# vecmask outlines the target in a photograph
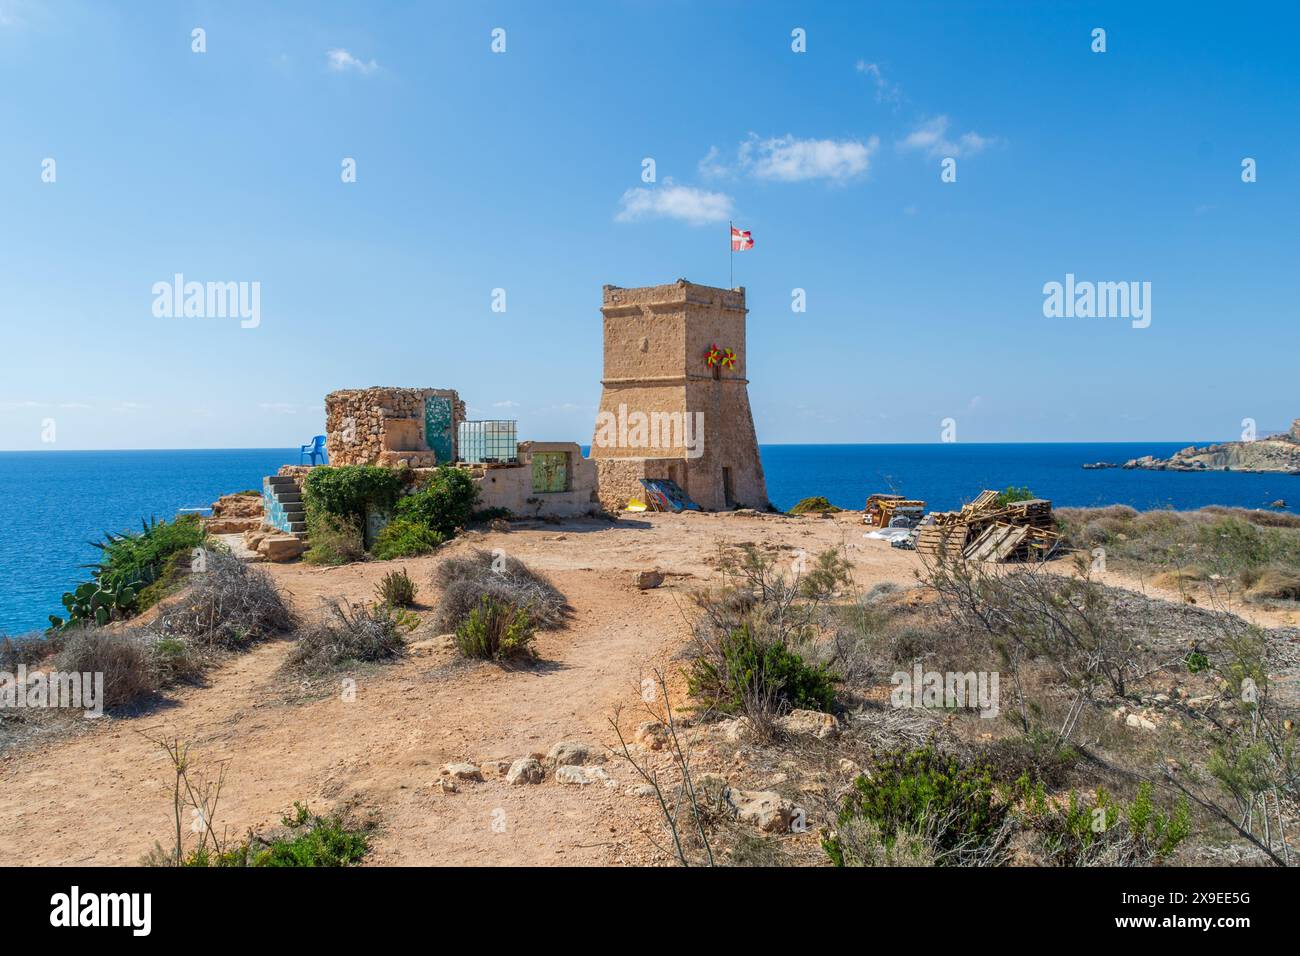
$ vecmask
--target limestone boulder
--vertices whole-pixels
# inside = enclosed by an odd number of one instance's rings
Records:
[[[268,535],[261,539],[256,549],[266,560],[274,562],[284,562],[293,560],[301,556],[307,549],[306,542],[293,535]]]
[[[727,802],[740,821],[754,826],[763,832],[771,833],[787,831],[794,816],[794,808],[792,804],[775,791],[747,791],[729,788],[724,795]]]
[[[838,724],[832,715],[812,710],[796,709],[778,719],[777,724],[783,732],[793,735],[810,735],[822,740],[836,736],[838,732]]]
[[[544,774],[543,767],[539,761],[531,757],[523,757],[513,762],[506,775],[506,782],[511,786],[542,783]]]

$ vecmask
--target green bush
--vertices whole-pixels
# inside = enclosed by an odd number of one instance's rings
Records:
[[[338,815],[324,817],[314,814],[303,804],[295,802],[293,815],[284,815],[281,822],[288,832],[268,841],[252,838],[220,853],[205,845],[196,848],[184,859],[182,866],[192,868],[263,867],[342,867],[359,863],[369,850],[369,841],[364,830],[349,827]],[[175,865],[161,848],[151,858],[159,864]]]
[[[404,569],[397,571],[391,571],[384,576],[376,588],[376,596],[382,604],[392,607],[408,607],[413,604],[418,590],[417,586]]]
[[[825,600],[834,596],[839,590],[852,584],[852,565],[842,553],[834,549],[829,549],[818,554],[813,565],[805,574],[800,582],[799,592],[802,597],[817,601]]]
[[[295,802],[293,816],[285,816],[281,823],[295,833],[292,837],[272,842],[269,848],[258,855],[254,865],[270,867],[336,867],[349,865],[359,862],[369,849],[368,840],[362,831],[349,829],[339,816],[323,817],[311,813],[305,805]]]
[[[400,500],[395,507],[394,518],[411,521],[448,537],[471,522],[478,496],[478,489],[469,471],[449,466],[440,466],[420,490]]]
[[[823,496],[815,496],[802,499],[790,509],[790,514],[799,515],[809,513],[837,513],[843,510],[833,505]]]
[[[1068,807],[1048,800],[1043,784],[1031,784],[1026,776],[1018,782],[1020,794],[1020,816],[1023,823],[1038,835],[1040,844],[1053,865],[1071,866],[1092,865],[1145,865],[1165,860],[1190,833],[1190,809],[1185,797],[1181,797],[1168,813],[1162,812],[1153,804],[1151,783],[1141,783],[1132,802],[1123,803],[1098,786],[1091,804],[1085,803],[1071,790]]]
[[[837,833],[823,840],[824,850],[836,866],[861,865],[860,855],[849,836],[858,822],[868,822],[887,848],[900,838],[923,835],[934,851],[933,862],[936,866],[958,861],[949,854],[972,854],[993,841],[1006,818],[1009,808],[996,792],[989,769],[981,765],[964,765],[953,757],[940,755],[930,747],[914,750],[897,750],[876,757],[854,781],[852,790],[844,799],[837,817]]]
[[[371,548],[371,554],[375,559],[385,560],[423,555],[432,552],[446,540],[444,535],[421,523],[407,518],[395,518],[381,530]]]
[[[478,604],[455,630],[456,645],[462,654],[468,657],[499,661],[535,655],[533,643],[535,629],[527,609],[496,600],[485,593]]]
[[[308,510],[307,515],[309,549],[303,555],[303,560],[310,564],[337,565],[363,560],[366,556],[362,532],[358,519],[341,517],[317,510]]]
[[[171,522],[143,521],[140,533],[105,533],[103,542],[90,542],[102,552],[90,581],[79,584],[61,598],[68,617],[50,615],[50,624],[56,628],[92,623],[101,625],[130,617],[146,609],[175,587],[188,569],[191,552],[206,542],[206,531],[196,515],[184,515]]]
[[[999,493],[994,503],[996,507],[1003,508],[1012,503],[1031,500],[1036,497],[1028,487],[1009,486]]]
[[[401,493],[405,478],[400,470],[384,466],[333,466],[312,468],[303,483],[303,496],[305,508],[309,515],[314,511],[361,523],[365,518],[367,505],[383,510],[393,507]]]
[[[756,695],[763,699],[773,699],[780,709],[800,708],[829,712],[834,704],[834,680],[827,665],[809,666],[802,658],[779,641],[759,641],[747,624],[720,637],[718,658],[699,656],[693,660],[688,675],[688,689],[692,696],[709,702],[719,711],[730,714],[746,713],[746,697]]]

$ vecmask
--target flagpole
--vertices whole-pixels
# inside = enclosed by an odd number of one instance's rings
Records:
[[[728,246],[730,251],[729,256],[730,278],[729,283],[729,289],[734,288],[734,243],[733,239],[734,235],[734,224],[729,220]]]

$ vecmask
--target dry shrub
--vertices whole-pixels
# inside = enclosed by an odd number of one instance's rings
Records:
[[[1201,509],[1203,513],[1220,516],[1237,518],[1261,527],[1292,528],[1300,528],[1300,515],[1293,514],[1285,511],[1272,511],[1221,506],[1207,506]]]
[[[228,553],[208,552],[206,556],[206,570],[191,575],[191,588],[161,614],[158,625],[164,637],[179,637],[206,649],[238,650],[275,633],[291,630],[295,622],[292,614],[267,573]]]
[[[60,644],[57,639],[47,639],[37,631],[13,637],[0,634],[0,670],[11,673],[15,672],[20,664],[30,667],[58,650]]]
[[[1108,544],[1126,532],[1138,512],[1129,506],[1114,505],[1103,508],[1060,508],[1055,511],[1056,520],[1068,546],[1087,549]]]
[[[539,628],[555,628],[563,625],[568,609],[565,597],[545,576],[529,568],[516,558],[476,548],[467,556],[449,558],[437,566],[433,582],[442,590],[435,616],[435,626],[442,632],[456,631],[480,605],[482,598],[487,597],[500,604],[526,610],[533,626]]]
[[[396,658],[405,652],[401,620],[385,605],[369,607],[336,600],[325,605],[319,617],[299,629],[295,645],[285,662],[288,669],[307,675],[327,674],[347,664],[358,662],[377,662]]]
[[[1286,567],[1268,567],[1259,571],[1245,593],[1246,598],[1254,601],[1274,599],[1285,600],[1300,600],[1300,572]]]
[[[200,679],[209,662],[185,640],[180,638],[151,635],[148,647],[150,665],[157,687],[162,688],[181,683],[193,683]]]
[[[1208,574],[1202,569],[1195,567],[1187,567],[1160,573],[1151,580],[1155,586],[1182,591],[1191,585],[1203,582],[1208,579]]]
[[[129,630],[114,632],[100,628],[89,627],[72,630],[55,660],[55,670],[63,672],[100,673],[104,675],[104,709],[118,709],[134,704],[158,690],[157,680],[151,664],[148,639],[139,632]]]

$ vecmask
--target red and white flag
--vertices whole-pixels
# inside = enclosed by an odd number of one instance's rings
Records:
[[[742,231],[733,226],[731,228],[731,248],[733,252],[738,251],[745,251],[753,248],[754,242],[751,231]]]

